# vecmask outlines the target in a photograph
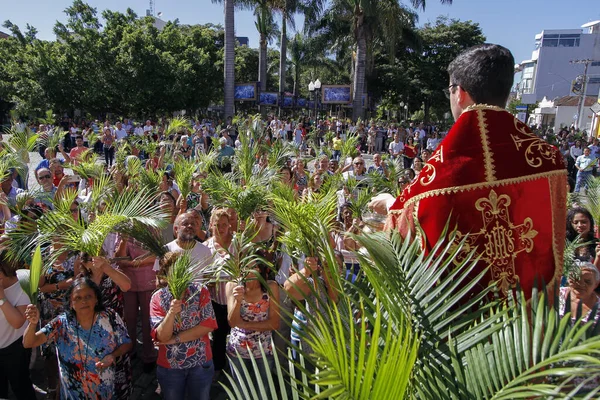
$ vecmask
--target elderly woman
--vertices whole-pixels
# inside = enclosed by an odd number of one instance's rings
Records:
[[[113,268],[106,258],[102,257],[94,257],[91,259],[85,259],[75,265],[75,272],[76,276],[88,277],[100,288],[102,300],[102,304],[104,308],[114,311],[122,318],[124,317],[124,309],[123,292],[127,292],[131,286],[131,281],[124,273],[117,269]],[[121,399],[125,400],[129,398],[133,389],[130,357],[127,352],[115,360],[115,399]]]
[[[40,316],[38,309],[33,305],[29,305],[25,312],[29,324],[24,333],[23,344],[25,348],[33,348],[48,342],[54,342],[56,346],[60,365],[61,399],[83,399],[87,398],[104,399],[113,399],[115,394],[115,373],[114,368],[115,360],[129,351],[133,347],[122,319],[115,313],[103,308],[100,288],[90,278],[78,278],[72,285],[67,296],[69,303],[69,310],[59,315],[37,332],[36,329]]]
[[[210,390],[214,373],[214,369],[208,333],[216,329],[217,325],[208,290],[194,283],[190,284],[183,295],[183,299],[175,299],[167,287],[167,276],[181,253],[169,252],[160,260],[160,269],[157,276],[159,289],[153,294],[151,301],[151,312],[152,336],[159,344],[157,375],[163,397],[167,400],[177,400],[184,399],[187,392],[187,397],[191,399],[208,400],[210,396]]]

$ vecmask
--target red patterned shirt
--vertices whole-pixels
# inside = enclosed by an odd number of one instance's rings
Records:
[[[196,284],[191,284],[184,295],[181,315],[175,320],[173,334],[175,335],[180,332],[193,328],[199,325],[216,329],[217,325],[208,290],[204,287]],[[160,345],[157,362],[160,367],[172,369],[183,369],[192,368],[203,364],[212,359],[211,349],[208,334],[198,339],[184,343],[168,345]],[[173,297],[167,288],[161,288],[153,294],[150,304],[150,317],[152,329],[151,334],[152,338],[156,340],[156,329],[166,316],[168,310]]]

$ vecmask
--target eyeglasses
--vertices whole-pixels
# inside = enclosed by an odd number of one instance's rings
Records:
[[[460,86],[456,84],[452,84],[447,88],[443,89],[443,91],[447,99],[449,99],[451,94],[451,90],[454,88]]]
[[[355,162],[354,165],[364,165],[364,162]]]
[[[44,176],[39,176],[39,180],[50,179],[51,179],[51,175],[42,175]]]

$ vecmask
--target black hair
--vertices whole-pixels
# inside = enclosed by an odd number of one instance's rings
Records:
[[[17,276],[16,270],[20,268],[19,262],[10,258],[6,250],[0,252],[0,271],[7,277],[13,277]]]
[[[590,231],[589,235],[593,237],[595,224],[592,214],[585,208],[581,207],[576,207],[569,210],[567,215],[566,228],[566,237],[569,241],[573,241],[577,238],[578,234],[572,225],[574,218],[576,214],[582,214],[588,218],[590,222]]]
[[[90,288],[94,291],[97,301],[94,311],[99,312],[104,311],[104,306],[102,300],[102,295],[101,290],[97,284],[88,276],[84,276],[78,278],[74,280],[71,286],[67,292],[67,298],[71,303],[71,298],[73,293],[77,288],[82,287],[86,287]],[[71,315],[75,317],[75,313],[71,305],[70,311]]]
[[[503,46],[487,43],[469,48],[462,52],[449,64],[448,71],[451,85],[457,85],[467,92],[475,103],[492,105],[504,108],[514,81],[514,58],[510,51]]]
[[[255,262],[254,266],[259,268],[259,271],[257,279],[259,280],[261,287],[261,291],[266,294],[269,291],[268,282],[272,277],[272,273],[271,269],[267,263],[262,259],[266,260],[268,256],[267,251],[263,249],[256,250],[259,257]]]

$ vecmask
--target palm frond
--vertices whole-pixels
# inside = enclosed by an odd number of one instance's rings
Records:
[[[190,285],[194,280],[195,276],[194,271],[194,262],[193,262],[189,252],[182,252],[167,273],[166,279],[169,290],[174,299],[183,300],[183,296]]]
[[[300,258],[303,254],[307,256],[314,256],[318,254],[318,247],[314,239],[320,236],[320,223],[330,227],[335,217],[335,211],[337,203],[337,198],[335,192],[329,192],[325,193],[314,193],[309,196],[302,199],[298,202],[283,198],[275,197],[271,197],[272,201],[271,210],[275,218],[282,227],[285,233],[279,239],[295,257]]]
[[[168,125],[165,131],[165,135],[168,136],[176,134],[183,131],[188,132],[192,130],[192,128],[188,120],[182,117],[177,117],[170,120]]]
[[[160,190],[160,185],[163,179],[164,171],[160,169],[156,170],[141,168],[139,171],[139,178],[140,186],[145,189],[153,193],[158,193]]]
[[[219,153],[213,146],[210,152],[206,153],[197,153],[195,156],[195,160],[197,167],[198,172],[207,173],[213,169],[216,165]]]
[[[363,190],[358,190],[356,194],[353,198],[350,204],[350,207],[353,213],[354,218],[362,218],[363,214],[367,211],[367,206],[371,199],[372,195],[370,191],[366,189],[361,189]]]
[[[138,242],[147,250],[152,254],[160,258],[162,258],[167,252],[163,238],[159,231],[155,228],[150,227],[137,221],[127,222],[116,226],[115,231],[125,236],[134,238]]]
[[[74,173],[84,179],[95,179],[103,176],[105,172],[105,168],[103,164],[98,163],[98,155],[90,152],[88,149],[85,156],[82,155],[77,165],[71,163],[70,167]]]
[[[193,161],[183,160],[178,160],[174,165],[173,170],[175,175],[174,179],[177,184],[181,194],[182,198],[186,198],[191,193],[192,187],[193,176],[196,171],[197,167]]]
[[[358,148],[360,141],[360,137],[356,134],[351,134],[353,133],[347,135],[346,141],[342,142],[341,151],[342,159],[349,157],[354,158],[360,154]]]

